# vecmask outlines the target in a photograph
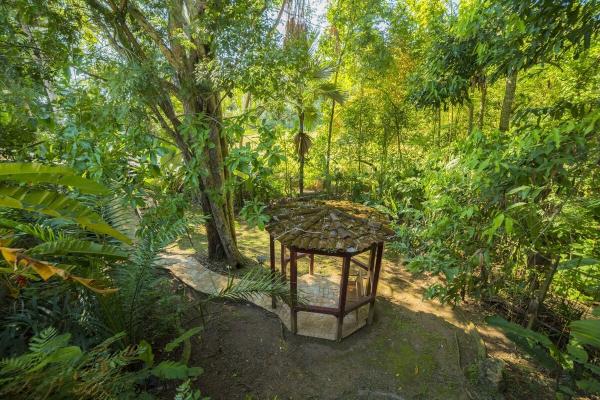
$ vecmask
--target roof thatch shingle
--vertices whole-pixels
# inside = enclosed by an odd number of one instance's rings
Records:
[[[328,200],[310,200],[292,199],[278,202],[269,206],[267,212],[272,218],[265,228],[274,238],[287,246],[299,250],[316,251],[328,253],[357,253],[369,248],[372,244],[382,242],[390,239],[394,233],[388,225],[389,221],[382,213],[370,207],[346,201]]]

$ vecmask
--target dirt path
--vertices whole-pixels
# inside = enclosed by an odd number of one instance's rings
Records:
[[[325,340],[291,335],[275,315],[249,304],[216,302],[210,305],[204,333],[193,353],[193,363],[206,369],[199,382],[204,393],[214,399],[480,399],[502,398],[484,378],[481,368],[482,352],[506,360],[514,376],[508,376],[509,383],[519,382],[516,391],[509,387],[507,398],[543,399],[546,395],[531,379],[521,376],[528,364],[514,357],[514,347],[498,332],[485,326],[470,310],[454,308],[423,300],[425,282],[413,278],[402,266],[399,259],[388,253],[383,265],[375,323],[338,343]],[[252,257],[268,254],[268,236],[263,232],[240,226],[238,241],[245,254]],[[318,264],[317,273],[328,274],[336,272],[338,266],[323,258]],[[186,239],[171,251],[189,254],[192,263],[194,250]],[[203,238],[201,230],[190,237],[195,247],[201,249]],[[299,264],[300,274],[304,267]]]

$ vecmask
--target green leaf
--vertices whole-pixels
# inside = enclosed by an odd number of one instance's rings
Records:
[[[189,367],[183,363],[172,361],[163,361],[149,371],[155,376],[162,379],[185,379],[189,377],[195,377],[200,375],[203,371],[200,367]]]
[[[154,356],[153,352],[152,347],[147,341],[143,340],[141,340],[138,346],[139,351],[138,358],[145,363],[147,367],[152,367],[154,362]]]
[[[567,353],[576,361],[580,363],[586,363],[588,360],[588,353],[579,345],[574,345],[570,343],[567,346]]]
[[[600,260],[595,259],[591,258],[584,258],[578,257],[559,263],[558,268],[560,270],[566,269],[577,268],[585,266],[600,264]]]
[[[60,239],[58,240],[52,241],[40,244],[28,250],[27,253],[31,254],[54,255],[67,255],[76,254],[108,257],[125,259],[129,256],[124,250],[117,246],[107,245],[97,243],[78,239]]]
[[[176,349],[181,344],[185,341],[198,334],[202,329],[202,327],[195,327],[188,330],[172,341],[166,344],[165,346],[165,350],[166,352],[170,352]]]
[[[569,326],[571,330],[571,335],[581,344],[585,344],[600,348],[600,320],[580,320],[571,322]]]
[[[541,344],[545,347],[549,348],[555,346],[549,338],[542,334],[523,327],[522,326],[508,321],[499,316],[486,317],[485,321],[490,325],[498,327],[506,333],[514,334],[533,341],[533,342]]]
[[[5,207],[19,209],[36,212],[54,217],[64,218],[72,221],[93,232],[109,235],[126,243],[132,243],[129,238],[106,223],[100,216],[78,201],[59,193],[50,191],[25,188],[4,187],[0,186],[0,207]]]
[[[589,379],[577,380],[576,383],[577,387],[582,390],[588,393],[599,394],[600,392],[600,381],[596,379],[591,378],[587,378]]]
[[[512,218],[508,217],[506,217],[504,223],[507,234],[511,234],[513,231],[513,224],[514,220]]]
[[[528,203],[522,202],[517,202],[510,205],[510,206],[506,208],[507,211],[512,209],[526,205]]]
[[[521,186],[514,188],[507,192],[508,195],[514,194],[522,191],[526,191],[525,195],[531,188],[531,187],[527,185],[522,185],[524,186]]]
[[[78,189],[81,193],[96,194],[109,194],[110,190],[104,186],[92,180],[81,177],[73,170],[69,168],[61,166],[50,166],[32,163],[0,163],[0,181],[6,181],[6,180],[25,183],[49,183],[58,185],[69,186]]]
[[[232,174],[241,178],[244,180],[247,180],[250,176],[247,174],[243,172],[238,170],[239,169],[234,169],[232,172]]]

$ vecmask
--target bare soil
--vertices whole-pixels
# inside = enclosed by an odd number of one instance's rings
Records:
[[[205,329],[195,344],[190,365],[202,366],[206,372],[197,380],[203,394],[215,399],[468,399],[552,399],[549,379],[517,351],[503,335],[483,322],[484,313],[474,305],[453,308],[422,298],[429,279],[412,277],[403,267],[399,256],[388,252],[383,265],[375,323],[357,332],[340,343],[292,335],[275,315],[251,304],[228,302],[213,302],[208,304],[205,316]],[[245,255],[253,259],[268,254],[268,236],[263,232],[240,225],[238,229],[238,240]],[[479,366],[482,354],[505,361],[503,384],[499,392],[484,380]],[[179,248],[202,248],[203,233],[199,230],[179,243]],[[336,272],[339,266],[326,258],[317,263],[317,273],[327,274]],[[225,265],[214,265],[215,270],[225,270]],[[299,274],[305,268],[299,264]]]

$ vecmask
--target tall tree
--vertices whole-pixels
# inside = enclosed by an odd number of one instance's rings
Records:
[[[144,71],[146,83],[135,88],[133,94],[141,97],[166,134],[177,146],[198,188],[198,197],[204,212],[209,218],[206,224],[209,258],[226,258],[231,265],[243,264],[243,258],[237,247],[234,221],[232,193],[226,189],[229,173],[224,163],[229,151],[228,137],[223,130],[222,100],[232,89],[232,77],[225,72],[234,65],[239,68],[244,64],[244,56],[252,52],[254,43],[260,42],[260,36],[267,28],[264,6],[247,2],[231,2],[227,8],[220,2],[215,3],[195,0],[154,2],[101,0],[86,0],[92,22],[103,35],[103,39],[112,46],[124,66]]]

